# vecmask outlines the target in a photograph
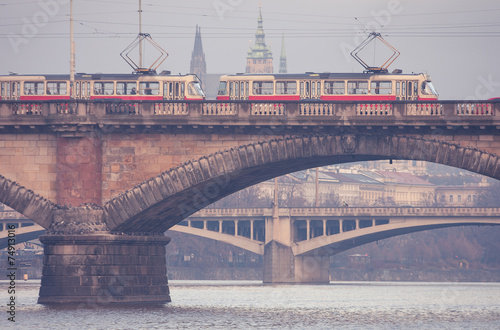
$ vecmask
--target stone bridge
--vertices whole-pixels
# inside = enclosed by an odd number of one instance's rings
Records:
[[[180,102],[121,104],[115,102],[33,103],[7,101],[0,104],[0,201],[30,218],[48,231],[42,238],[46,254],[40,299],[40,303],[88,302],[163,302],[169,300],[164,261],[165,245],[168,241],[163,232],[209,204],[234,192],[265,180],[298,170],[325,165],[367,160],[400,159],[423,160],[464,169],[494,178],[500,178],[500,166],[497,155],[500,146],[498,133],[500,102],[428,102],[360,103],[304,102],[275,103],[225,102]]]

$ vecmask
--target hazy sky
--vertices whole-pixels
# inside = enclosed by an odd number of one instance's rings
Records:
[[[281,35],[285,34],[288,72],[362,72],[362,67],[347,55],[372,31],[378,31],[402,53],[390,69],[400,68],[405,72],[425,72],[430,74],[442,99],[484,99],[500,95],[500,2],[493,0],[466,1],[462,0],[305,0],[193,0],[175,1],[143,0],[143,32],[149,33],[170,55],[159,69],[187,74],[194,43],[195,25],[201,25],[208,73],[231,73],[244,72],[248,47],[255,34],[259,3],[261,3],[267,42],[272,48],[277,72],[281,47]],[[69,0],[0,0],[0,74],[17,73],[69,73]],[[76,72],[130,72],[131,68],[120,58],[120,53],[136,38],[138,31],[138,0],[74,0]],[[360,54],[370,64],[380,64],[388,54],[386,48],[379,42]],[[146,54],[153,55],[152,49],[146,47]]]

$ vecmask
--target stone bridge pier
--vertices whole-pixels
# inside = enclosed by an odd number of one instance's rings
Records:
[[[95,304],[134,303],[151,303],[155,304],[169,302],[170,298],[166,270],[165,247],[171,239],[163,235],[139,235],[129,234],[117,235],[107,231],[106,225],[103,221],[103,211],[97,207],[85,207],[54,210],[53,223],[48,234],[40,237],[40,241],[44,244],[44,261],[40,292],[38,302],[42,304],[82,303]]]

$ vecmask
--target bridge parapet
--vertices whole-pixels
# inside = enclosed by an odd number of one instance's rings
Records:
[[[500,127],[500,102],[490,101],[444,101],[422,102],[417,101],[379,102],[347,102],[305,101],[272,102],[244,101],[156,101],[128,102],[117,100],[98,101],[85,100],[83,101],[46,101],[42,102],[14,101],[0,101],[0,125],[22,127],[46,124],[59,125],[73,125],[101,127],[121,125],[135,126],[159,127],[238,126],[243,127],[251,125],[266,126],[275,126],[279,125],[304,127],[345,126],[353,127],[358,126],[406,127],[442,126],[450,128],[463,126]]]
[[[279,208],[279,216],[301,216],[322,217],[326,216],[330,217],[343,216],[382,216],[386,217],[395,216],[466,216],[497,217],[500,213],[500,208],[466,207],[338,207],[336,208],[313,207],[309,208]],[[272,208],[244,208],[240,209],[202,209],[190,217],[199,217],[203,218],[231,216],[232,217],[264,217],[272,216]]]

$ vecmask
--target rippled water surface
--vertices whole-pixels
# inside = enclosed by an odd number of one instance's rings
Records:
[[[6,304],[9,298],[6,281],[0,281],[0,296],[2,308],[0,329],[236,329],[393,329],[397,328],[414,329],[500,329],[500,283],[435,283],[357,282],[333,282],[328,285],[265,285],[259,282],[195,281],[171,281],[170,287],[172,302],[161,307],[143,307],[139,306],[117,307],[85,306],[47,307],[36,304],[40,281],[17,282],[16,324],[7,321]]]

